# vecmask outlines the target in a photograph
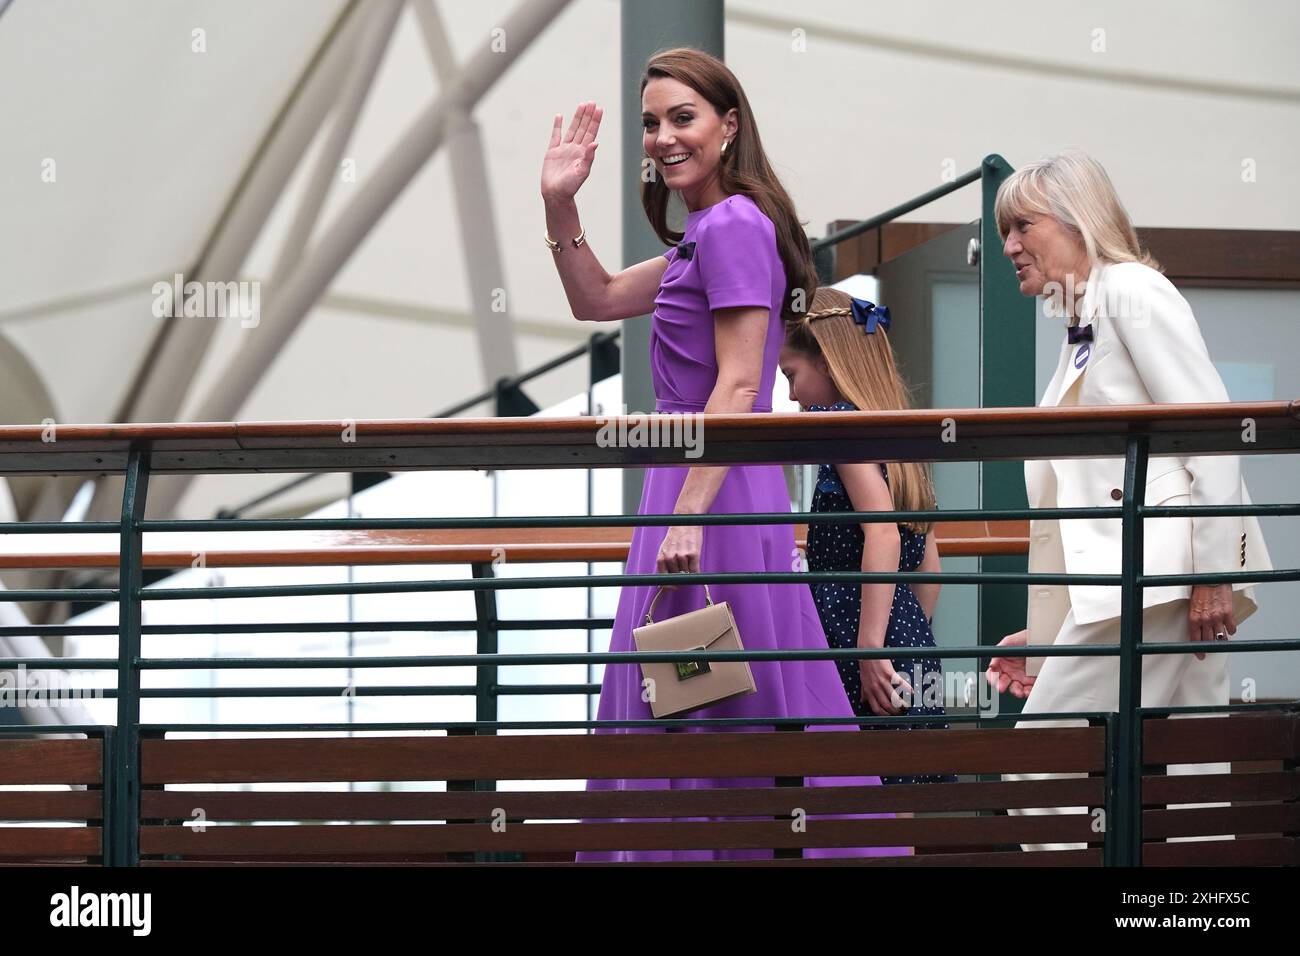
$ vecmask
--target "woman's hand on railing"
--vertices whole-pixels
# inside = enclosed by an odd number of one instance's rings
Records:
[[[1036,678],[1027,674],[1024,657],[993,657],[986,673],[986,679],[1000,694],[1009,690],[1016,697],[1027,698]],[[1004,637],[997,646],[1014,647],[1025,647],[1028,642],[1028,629]]]
[[[657,556],[656,569],[657,573],[698,573],[700,569],[700,559],[703,537],[703,526],[694,526],[669,527]]]
[[[906,710],[908,705],[900,695],[902,691],[906,692],[910,701],[914,692],[911,686],[903,676],[898,674],[889,660],[881,658],[860,661],[861,692],[860,700],[868,705],[876,716],[893,716],[901,714]]]
[[[555,115],[549,147],[545,154],[541,175],[541,193],[546,199],[571,200],[588,177],[598,145],[595,141],[603,112],[594,102],[586,102],[578,106],[567,131],[563,130],[562,114]]]
[[[1191,591],[1188,622],[1189,640],[1193,642],[1223,640],[1236,633],[1237,623],[1233,609],[1231,584],[1215,585],[1194,585]],[[1205,653],[1195,653],[1196,660],[1204,660]]]

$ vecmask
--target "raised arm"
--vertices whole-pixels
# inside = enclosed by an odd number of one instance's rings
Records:
[[[603,111],[592,102],[579,105],[567,131],[563,130],[562,115],[555,115],[549,147],[545,155],[541,176],[541,189],[545,210],[547,233],[559,246],[552,254],[574,317],[582,321],[607,321],[647,314],[653,310],[655,297],[668,261],[662,256],[641,262],[611,276],[600,264],[589,242],[585,240],[575,246],[574,242],[583,232],[575,200],[576,193],[589,175],[597,147],[596,137]]]

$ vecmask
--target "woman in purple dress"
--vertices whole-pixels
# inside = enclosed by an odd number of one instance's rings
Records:
[[[785,318],[812,294],[816,281],[810,249],[789,197],[768,164],[749,104],[736,78],[722,62],[700,50],[678,49],[658,53],[649,60],[641,84],[645,154],[654,165],[641,193],[644,209],[658,236],[672,247],[663,255],[609,275],[585,240],[574,198],[591,169],[602,112],[593,102],[580,104],[566,133],[557,114],[541,177],[549,245],[573,313],[578,320],[613,321],[653,312],[650,359],[658,413],[769,413]],[[792,571],[799,565],[791,526],[712,526],[638,527],[631,540],[627,573]],[[781,466],[660,467],[647,469],[639,514],[789,512],[790,502]],[[851,717],[853,713],[832,660],[751,662],[757,692],[690,713],[694,718]],[[756,650],[828,647],[809,589],[801,584],[756,584],[710,587],[714,600],[730,602],[745,647]],[[601,720],[650,720],[652,716],[635,663],[606,666],[597,717]],[[627,790],[773,786],[771,777],[589,780],[588,790]],[[580,852],[578,861],[644,861],[772,858],[771,850]],[[612,632],[611,651],[635,651],[631,630],[643,621],[656,587],[642,586],[622,590]],[[665,592],[655,611],[660,620],[704,606],[703,588],[685,585]],[[806,850],[808,856],[892,855],[906,850],[879,847]],[[688,209],[684,234],[669,228],[666,207],[675,191]],[[809,785],[878,785],[879,777],[808,778]],[[664,728],[600,728],[596,732],[663,732]],[[685,732],[710,732],[716,728],[680,727]],[[821,728],[850,731],[854,725]]]

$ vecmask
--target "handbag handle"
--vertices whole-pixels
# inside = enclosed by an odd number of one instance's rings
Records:
[[[664,590],[666,587],[661,585],[657,590],[646,613],[646,624],[649,625],[654,623],[652,616],[653,610]],[[707,605],[712,606],[714,605],[706,583],[704,588]]]

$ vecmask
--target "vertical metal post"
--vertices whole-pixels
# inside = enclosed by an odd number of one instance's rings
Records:
[[[132,449],[128,458],[121,517],[119,573],[118,689],[116,733],[110,801],[113,815],[110,828],[113,866],[137,866],[139,861],[139,811],[140,771],[139,756],[141,627],[142,623],[142,535],[138,525],[144,516],[150,469],[150,451],[146,449]]]
[[[621,354],[620,347],[614,333],[599,332],[591,335],[588,341],[588,372],[589,392],[599,382],[619,373],[621,365]]]
[[[476,623],[477,637],[476,654],[482,660],[494,661],[498,650],[498,627],[496,591],[488,589],[477,589],[474,593],[476,609]],[[476,666],[476,721],[497,721],[497,693],[498,669],[496,665],[479,662]],[[494,578],[494,569],[490,563],[474,563],[472,567],[472,576],[478,580]]]
[[[813,256],[818,282],[823,285],[831,285],[835,280],[835,263],[838,250],[838,246],[824,246],[814,249]],[[828,226],[828,233],[832,231]]]
[[[497,700],[496,696],[497,666],[483,663],[484,660],[494,660],[498,647],[497,615],[495,590],[474,590],[476,614],[476,653],[478,660],[475,669],[475,721],[495,721],[497,717]],[[446,781],[447,791],[495,791],[495,781],[478,779],[450,779]],[[484,862],[494,855],[482,852],[449,854],[447,859],[465,862]],[[471,565],[472,576],[477,580],[494,578],[492,564],[479,562]],[[495,733],[495,731],[454,728],[448,731],[449,736],[465,735],[472,736],[481,733]],[[483,823],[472,819],[455,819],[446,823]]]
[[[113,835],[115,831],[113,816],[113,793],[115,741],[115,728],[105,725],[102,729],[102,743],[101,820],[101,854],[103,867],[118,866],[114,853]]]
[[[1034,407],[1037,403],[1035,376],[1035,299],[1021,294],[1014,270],[1002,252],[1002,243],[993,209],[998,186],[1014,171],[1000,155],[990,154],[981,163],[982,198],[978,256],[980,299],[980,407]],[[1027,615],[1027,587],[983,588],[978,589],[979,612],[979,644],[996,644],[1003,636],[1022,627]],[[1028,507],[1022,461],[983,461],[979,467],[979,500],[981,509]],[[1028,568],[1027,556],[987,556],[978,560],[980,572],[1025,572]],[[1006,694],[1004,703],[1017,712],[1022,702]]]
[[[477,639],[476,652],[481,661],[476,666],[476,721],[494,721],[498,719],[498,667],[494,664],[484,664],[483,660],[494,661],[499,646],[499,624],[496,591],[488,589],[475,590]],[[471,858],[476,862],[518,862],[522,860],[522,854],[480,851]],[[461,789],[480,791],[496,791],[496,781],[487,779],[460,782]],[[477,563],[471,566],[473,577],[477,579],[492,579],[495,575],[492,563]],[[477,734],[496,734],[495,730],[478,729]],[[450,780],[447,788],[452,788]]]
[[[722,0],[658,0],[653,4],[638,0],[620,0],[622,118],[621,141],[622,221],[622,263],[624,267],[661,255],[665,248],[649,227],[640,201],[642,144],[640,81],[646,61],[656,50],[688,45],[724,58],[724,5]],[[650,372],[650,318],[640,317],[623,321],[622,378],[623,403],[630,412],[653,412],[655,400]],[[623,472],[623,505],[626,513],[635,513],[639,506],[644,473],[642,469],[626,468]]]
[[[472,779],[453,779],[449,778],[445,782],[447,792],[464,792],[477,790],[479,781]],[[448,852],[446,856],[448,862],[483,862],[483,857],[480,853],[460,852]],[[477,731],[471,728],[461,727],[452,727],[447,730],[447,737],[476,735]],[[446,819],[447,826],[459,824],[473,824],[483,822],[468,818]]]
[[[503,377],[494,384],[495,395],[494,402],[494,415],[498,417],[527,417],[538,413],[540,408],[523,390],[520,384],[515,379]]]
[[[1142,636],[1142,587],[1137,578],[1144,571],[1144,528],[1139,506],[1144,503],[1149,443],[1146,436],[1136,435],[1128,439],[1122,509],[1122,565],[1118,719],[1115,790],[1117,818],[1110,821],[1114,829],[1114,866],[1141,866],[1142,724],[1138,710],[1141,702],[1142,656],[1138,651]]]
[[[1105,730],[1105,768],[1104,772],[1105,786],[1105,827],[1103,833],[1103,866],[1116,866],[1116,845],[1114,824],[1119,820],[1119,803],[1118,782],[1120,775],[1118,761],[1118,720],[1116,714],[1108,714],[1102,719]]]
[[[803,848],[791,846],[774,847],[774,859],[803,859]],[[778,788],[801,788],[805,786],[807,780],[802,776],[780,776],[775,778],[774,785]],[[798,724],[783,724],[776,727],[777,732],[792,732],[801,733],[806,731],[806,726]],[[778,814],[772,819],[788,823],[791,818],[789,814],[784,815]]]

